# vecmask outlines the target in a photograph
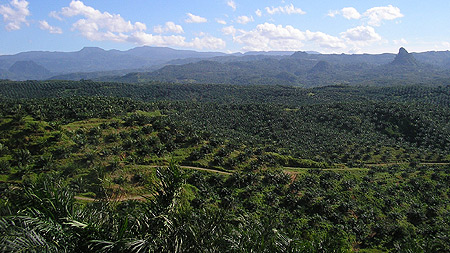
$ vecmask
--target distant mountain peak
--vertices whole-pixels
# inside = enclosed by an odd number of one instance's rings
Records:
[[[403,47],[402,46],[399,50],[399,54],[409,54],[409,52]]]
[[[392,65],[403,66],[418,66],[417,62],[413,55],[409,53],[408,52],[405,48],[401,47],[399,50],[399,52],[391,63]]]
[[[105,50],[101,48],[97,47],[85,47],[83,48],[78,52],[92,53],[97,52],[104,52]]]
[[[309,57],[308,56],[308,53],[307,53],[303,51],[298,51],[294,53],[289,57],[300,59],[305,58]]]
[[[33,61],[17,61],[7,70],[10,72],[23,77],[20,79],[36,79],[47,78],[51,74],[49,70]]]
[[[318,73],[327,72],[331,70],[332,68],[331,64],[329,62],[325,61],[320,61],[308,72],[311,73]]]

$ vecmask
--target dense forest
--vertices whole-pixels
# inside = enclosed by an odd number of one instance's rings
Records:
[[[270,86],[239,86],[216,84],[125,83],[82,81],[17,81],[0,81],[0,250],[6,252],[327,252],[450,252],[450,85],[359,86],[339,85],[309,88],[276,85]]]
[[[165,82],[186,83],[252,85],[289,85],[303,87],[318,87],[333,84],[340,84],[382,86],[421,84],[433,84],[438,85],[447,84],[450,73],[449,68],[441,61],[447,59],[448,52],[416,54],[421,61],[416,60],[415,56],[407,52],[405,48],[400,48],[398,55],[383,54],[379,55],[332,55],[310,54],[303,52],[297,52],[289,56],[277,57],[258,57],[248,58],[218,57],[210,59],[190,62],[185,64],[165,66],[152,72],[137,72],[118,77],[96,77],[98,81],[113,81],[137,83],[156,80]],[[53,77],[56,79],[79,80],[78,74],[70,74],[65,76]]]
[[[227,62],[203,61],[181,65],[170,65],[151,72],[133,72],[120,77],[98,77],[91,75],[86,77],[99,81],[111,81],[135,83],[144,83],[154,80],[165,82],[210,84],[259,85],[288,85],[304,87],[315,87],[341,83],[353,85],[365,84],[375,86],[405,85],[412,84],[449,84],[450,71],[446,69],[440,69],[430,65],[402,66],[388,64],[384,65],[368,65],[363,63],[337,64],[321,61],[315,61],[293,58],[279,60],[273,59],[266,59],[248,62]],[[58,79],[78,80],[84,75],[71,74],[66,76],[54,77]]]
[[[288,85],[300,87],[314,87],[341,84],[383,86],[419,84],[448,85],[450,74],[450,53],[446,51],[434,51],[418,53],[409,53],[401,47],[398,54],[322,54],[315,52],[280,52],[274,51],[227,54],[216,52],[201,52],[153,47],[139,47],[125,51],[113,50],[105,50],[93,47],[87,47],[77,52],[25,52],[14,55],[0,55],[0,79],[21,80],[85,80],[125,82],[130,83],[146,83],[154,81],[177,83],[254,85]]]

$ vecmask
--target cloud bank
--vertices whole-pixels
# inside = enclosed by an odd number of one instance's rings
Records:
[[[169,21],[170,22],[166,22],[164,26],[159,25],[154,27],[154,32],[157,33],[161,34],[162,33],[178,33],[176,34],[184,33],[184,31],[181,25],[177,25],[173,22]]]
[[[236,8],[236,3],[232,0],[231,0],[227,2],[227,5],[233,9],[233,11],[235,11],[237,7]]]
[[[191,13],[187,13],[188,19],[185,20],[186,23],[203,23],[207,22],[207,19],[203,17],[195,15]]]
[[[224,49],[227,45],[225,40],[229,40],[242,51],[295,50],[301,50],[305,48],[323,49],[327,52],[351,52],[374,43],[388,43],[375,29],[386,21],[404,17],[399,8],[391,5],[371,8],[361,13],[352,6],[329,12],[328,16],[333,17],[340,16],[349,20],[362,20],[361,25],[334,34],[330,34],[320,31],[302,30],[290,25],[275,24],[270,15],[281,14],[290,15],[294,14],[303,15],[307,13],[292,4],[275,7],[264,7],[265,13],[260,9],[256,9],[255,14],[258,20],[264,15],[269,17],[267,22],[256,24],[253,28],[243,29],[234,28],[239,25],[247,25],[255,20],[252,15],[243,15],[231,17],[225,14],[220,18],[215,18],[215,22],[206,24],[205,27],[223,25],[216,27],[216,31],[221,31],[225,38],[215,37],[201,30],[196,32],[189,39],[184,35],[185,31],[182,26],[172,21],[168,21],[163,24],[153,26],[152,31],[148,32],[146,23],[140,22],[133,22],[117,14],[99,10],[87,5],[81,0],[72,0],[68,6],[62,8],[58,11],[51,12],[50,16],[62,22],[71,22],[71,30],[92,41],[110,41],[124,43],[132,43],[138,45],[161,46],[215,50]],[[64,31],[59,27],[50,25],[46,20],[34,21],[27,20],[30,15],[28,0],[10,0],[9,2],[0,6],[0,11],[8,31],[17,30],[30,23],[37,23],[40,29],[53,34],[60,34]],[[187,12],[184,22],[193,24],[208,23],[206,18]],[[235,0],[229,0],[225,2],[233,11],[237,10]],[[395,44],[405,44],[404,40],[390,40]],[[230,23],[235,25],[224,26]]]
[[[307,14],[302,9],[294,7],[293,4],[290,4],[290,5],[275,7],[266,7],[265,9],[267,13],[271,15],[280,13],[283,14]]]
[[[144,23],[127,21],[118,14],[112,14],[108,12],[103,12],[86,5],[81,1],[73,0],[68,7],[64,7],[58,12],[52,12],[51,16],[61,20],[67,17],[80,17],[76,22],[72,24],[72,30],[77,31],[84,37],[93,41],[103,41],[126,42],[133,43],[138,45],[161,46],[183,47],[201,49],[220,49],[225,48],[226,44],[224,40],[205,34],[194,38],[190,41],[186,41],[186,37],[179,35],[160,35],[166,33],[171,33],[180,34],[184,32],[182,26],[178,25],[171,21],[166,22],[164,26],[155,26],[153,30],[157,35],[146,32],[147,27]],[[188,13],[187,23],[197,23],[206,22],[207,19]],[[42,23],[42,29],[50,30],[49,24]]]
[[[39,21],[39,28],[42,30],[46,30],[53,34],[62,34],[62,30],[61,28],[49,25],[47,21],[43,20]]]
[[[284,26],[267,23],[257,25],[255,29],[247,31],[242,29],[237,29],[232,26],[224,27],[221,33],[233,36],[233,41],[242,45],[242,50],[247,51],[264,51],[279,50],[296,51],[300,50],[308,43],[319,45],[321,48],[335,50],[339,50],[366,45],[381,40],[381,36],[375,32],[375,28],[368,26],[360,26],[353,28],[341,33],[339,37],[330,35],[319,31],[314,32],[309,30],[302,31],[289,25]]]
[[[340,15],[347,19],[366,19],[368,25],[375,26],[380,26],[384,20],[393,20],[405,16],[401,12],[399,8],[391,5],[387,5],[389,6],[375,7],[371,8],[367,10],[361,15],[355,8],[351,7],[346,7],[339,10],[330,11],[327,16],[334,17]]]
[[[249,16],[239,16],[236,20],[237,23],[242,24],[246,24],[250,22],[253,22],[254,20],[252,16],[248,17]]]
[[[23,24],[29,25],[27,18],[30,14],[28,7],[29,3],[24,0],[11,0],[8,4],[0,5],[0,13],[3,17],[3,21],[6,23],[5,28],[7,31],[19,30]]]

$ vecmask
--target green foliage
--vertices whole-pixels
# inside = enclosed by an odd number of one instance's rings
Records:
[[[344,86],[304,89],[281,87],[254,87],[175,85],[152,84],[117,87],[117,96],[123,96],[126,87],[136,87],[132,97],[148,88],[149,92],[160,91],[146,98],[152,102],[110,97],[71,97],[16,100],[2,99],[0,113],[0,251],[63,252],[295,252],[404,251],[449,252],[449,161],[450,139],[448,87],[419,87],[355,88]],[[106,83],[95,83],[91,90],[83,88],[80,83],[66,82],[74,89],[68,89],[57,82],[39,82],[35,87],[48,86],[48,91],[81,92],[92,95],[105,88]],[[45,95],[19,87],[15,96]],[[182,169],[187,165],[201,168]],[[165,99],[186,101],[155,101]],[[220,95],[223,99],[213,102]]]
[[[187,173],[173,164],[166,168],[157,169],[157,179],[151,187],[153,193],[143,202],[97,202],[80,205],[74,201],[72,189],[58,180],[58,175],[44,176],[21,186],[26,190],[12,189],[5,196],[8,204],[3,204],[0,228],[3,235],[0,241],[0,247],[5,251],[13,250],[78,251],[83,249],[97,252],[188,251],[241,252],[245,251],[274,252],[333,251],[346,252],[361,249],[380,249],[384,251],[393,251],[405,249],[429,251],[448,251],[448,235],[450,228],[448,221],[448,189],[448,171],[448,167],[423,168],[412,172],[394,167],[373,169],[360,175],[349,172],[312,170],[297,177],[295,181],[281,171],[266,170],[259,173],[236,173],[226,179],[213,174],[194,171]]]
[[[297,52],[287,57],[265,57],[247,60],[236,59],[222,60],[206,60],[180,65],[170,65],[152,72],[132,73],[116,78],[104,78],[99,80],[112,80],[133,83],[143,83],[156,80],[164,82],[179,83],[251,85],[289,85],[307,87],[314,87],[345,83],[356,85],[365,84],[363,85],[383,86],[395,84],[403,85],[429,83],[437,84],[442,83],[448,84],[447,80],[450,74],[447,67],[441,68],[432,65],[418,64],[412,55],[407,53],[397,60],[392,61],[394,57],[387,54],[377,56],[357,55],[327,55],[305,54],[301,52]],[[373,59],[378,57],[378,61]]]
[[[322,168],[326,166],[324,162],[333,163],[353,163],[389,161],[408,161],[413,157],[422,154],[442,153],[446,154],[450,144],[449,121],[443,120],[450,117],[448,108],[396,103],[387,103],[360,102],[356,103],[338,103],[302,106],[293,109],[273,104],[239,104],[225,105],[193,103],[181,103],[175,108],[179,113],[173,115],[174,119],[188,123],[197,131],[211,131],[214,138],[226,138],[232,143],[259,148],[266,151],[260,160],[264,163],[274,162],[283,166],[315,167]],[[207,152],[201,151],[193,158],[201,158]],[[306,161],[300,159],[308,159],[322,164],[310,164]],[[272,155],[270,151],[275,151],[281,155]]]
[[[449,91],[450,87],[447,83],[436,81],[436,86],[429,83],[412,85],[413,83],[403,86],[388,82],[389,86],[376,87],[372,86],[351,86],[340,83],[339,84],[315,88],[305,88],[277,85],[255,85],[245,86],[210,84],[171,84],[156,82],[150,82],[139,84],[116,83],[112,82],[72,81],[32,81],[16,82],[0,80],[0,93],[2,98],[18,99],[41,98],[59,98],[45,101],[63,111],[54,111],[60,116],[88,116],[85,111],[96,114],[113,115],[126,111],[131,112],[138,109],[146,111],[147,110],[141,103],[127,99],[112,99],[103,97],[120,97],[143,101],[190,101],[224,103],[273,103],[294,106],[334,102],[376,101],[387,102],[416,102],[447,106],[450,106]],[[28,112],[35,111],[39,114],[39,108],[44,107],[43,116],[49,113],[41,100],[30,105]],[[1,99],[2,103],[12,109],[17,108],[17,102]],[[101,96],[94,98],[77,98],[72,102],[73,96],[80,97],[88,97]],[[76,107],[75,104],[84,102],[82,106]],[[95,103],[94,100],[102,100],[102,103]]]

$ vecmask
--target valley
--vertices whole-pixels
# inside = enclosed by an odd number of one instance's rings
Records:
[[[210,1],[0,0],[0,252],[35,253],[160,253],[347,253],[450,253],[450,45],[448,1],[353,1],[333,0],[311,1],[246,1],[238,0]]]

